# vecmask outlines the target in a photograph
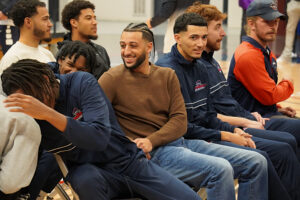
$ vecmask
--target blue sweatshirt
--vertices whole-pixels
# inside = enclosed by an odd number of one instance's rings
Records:
[[[199,60],[193,60],[193,62],[188,61],[179,53],[175,43],[175,45],[172,48],[171,52],[165,55],[159,59],[156,63],[156,65],[165,67],[169,67],[173,69],[176,73],[180,82],[181,87],[181,91],[183,95],[187,112],[188,118],[188,128],[187,132],[184,137],[188,139],[201,139],[209,141],[217,141],[221,140],[221,136],[220,131],[228,131],[233,132],[235,127],[223,122],[217,118],[217,114],[214,110],[211,104],[211,100],[209,98],[210,90],[210,86],[208,80],[208,76],[207,72],[205,68]]]
[[[133,157],[132,155],[138,152],[136,145],[125,137],[115,117],[114,112],[109,102],[104,93],[98,84],[97,80],[90,74],[85,72],[76,72],[70,74],[56,76],[60,81],[60,86],[59,97],[56,101],[55,110],[67,116],[67,125],[65,131],[61,132],[46,121],[38,121],[41,128],[42,136],[42,147],[50,152],[60,154],[69,167],[75,164],[92,163],[102,167],[121,171],[127,167]]]
[[[200,60],[206,68],[208,73],[209,81],[211,86],[210,89],[210,95],[212,102],[213,106],[217,113],[218,113],[230,116],[242,117],[247,118],[251,120],[255,120],[256,121],[255,117],[248,111],[245,109],[232,97],[230,88],[228,83],[225,77],[219,64],[213,57],[213,52],[207,53],[205,50],[202,54],[202,55]]]

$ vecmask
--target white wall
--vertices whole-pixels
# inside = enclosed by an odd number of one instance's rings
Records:
[[[128,22],[129,21],[134,22],[145,21],[150,17],[152,16],[154,4],[154,0],[109,0],[109,4],[107,0],[90,0],[95,4],[96,8],[96,12],[97,18],[101,21],[115,21],[124,22],[124,21]]]

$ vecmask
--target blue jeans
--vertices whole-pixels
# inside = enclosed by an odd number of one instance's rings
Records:
[[[207,142],[202,140],[186,140],[181,138],[155,150],[151,153],[152,159],[150,159],[175,176],[188,184],[197,188],[206,187],[206,190],[209,200],[220,200],[235,199],[233,178],[239,178],[239,190],[238,194],[240,200],[268,199],[268,186],[267,163],[265,158],[258,153]]]

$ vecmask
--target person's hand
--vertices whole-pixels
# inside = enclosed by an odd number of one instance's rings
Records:
[[[260,129],[264,129],[264,127],[261,122],[250,120],[248,120],[247,124],[245,124],[244,128],[251,128]]]
[[[21,112],[26,114],[36,119],[42,120],[46,120],[47,115],[49,111],[51,108],[46,105],[35,98],[29,95],[27,95],[19,93],[15,93],[10,95],[4,100],[5,106],[6,107],[10,108],[9,111],[12,112]]]
[[[252,148],[256,148],[256,146],[253,140],[251,139],[252,135],[249,134],[238,128],[235,128],[234,131],[234,133],[245,138],[247,143],[245,146],[248,147]]]
[[[7,20],[8,18],[1,10],[0,13],[0,20]]]
[[[132,141],[135,143],[136,143],[137,147],[143,150],[143,151],[146,155],[147,159],[149,159],[150,161],[151,157],[149,153],[152,151],[153,146],[151,142],[148,138],[136,138],[136,139]]]
[[[270,119],[268,118],[264,118],[257,112],[252,112],[251,114],[254,116],[258,123],[259,122],[263,125],[261,126],[265,126],[265,121]]]
[[[250,138],[247,138],[247,145],[248,147],[256,149],[256,145],[254,141]]]
[[[229,141],[230,142],[231,142],[238,145],[247,147],[249,144],[247,143],[249,143],[248,139],[250,138],[247,138],[241,135],[237,134],[231,134]]]
[[[147,25],[150,30],[152,28],[151,23],[151,19],[148,19],[146,22]]]
[[[239,135],[247,138],[251,138],[253,136],[245,132],[241,129],[239,128],[235,128],[234,130],[234,134],[235,133]]]
[[[279,108],[278,111],[285,115],[289,116],[287,117],[292,117],[292,118],[296,116],[296,110],[290,107],[285,107],[283,108]]]

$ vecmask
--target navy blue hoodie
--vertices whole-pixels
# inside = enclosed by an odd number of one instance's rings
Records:
[[[230,88],[228,83],[219,64],[213,57],[213,52],[208,53],[204,51],[201,56],[200,60],[206,68],[207,70],[211,87],[210,88],[210,96],[212,101],[213,106],[217,113],[224,114],[224,115],[242,117],[247,118],[251,120],[255,120],[256,121],[255,117],[248,111],[245,109],[232,97]]]
[[[58,153],[69,166],[85,163],[91,163],[97,166],[104,168],[114,169],[118,171],[124,170],[130,163],[134,156],[138,151],[136,145],[126,138],[117,121],[113,110],[109,101],[100,87],[96,79],[91,74],[84,72],[76,72],[64,75],[56,75],[60,81],[60,88],[59,97],[56,101],[55,110],[67,117],[67,126],[64,132],[61,132],[46,121],[38,120],[42,133],[42,148],[54,153]]]
[[[159,59],[156,63],[156,65],[164,67],[169,67],[173,69],[176,73],[180,82],[181,87],[181,91],[183,95],[187,112],[188,118],[188,128],[187,132],[184,137],[188,139],[201,139],[209,141],[221,141],[221,136],[220,131],[228,131],[233,132],[235,127],[223,122],[217,118],[217,114],[214,110],[211,104],[211,100],[209,98],[210,91],[210,87],[208,79],[208,75],[206,69],[203,65],[199,60],[188,61],[179,53],[175,43],[175,45],[172,48],[171,52],[165,55]]]

